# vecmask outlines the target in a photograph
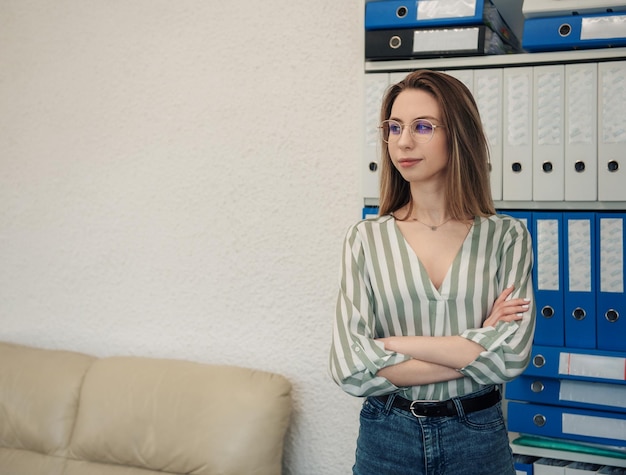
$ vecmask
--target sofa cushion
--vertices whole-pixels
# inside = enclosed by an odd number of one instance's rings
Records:
[[[33,475],[37,474],[54,475],[64,475],[65,459],[61,457],[46,455],[26,450],[10,449],[0,447],[0,473],[14,475]]]
[[[177,360],[164,360],[134,357],[112,357],[96,360],[85,377],[74,434],[69,453],[76,460],[134,467],[179,474],[210,475],[263,475],[280,473],[284,438],[291,412],[290,383],[281,375],[238,367],[209,365]],[[101,473],[96,468],[91,472],[83,467],[82,474]],[[115,475],[135,472],[111,471]]]
[[[63,475],[163,475],[164,472],[160,471],[156,471],[139,468],[120,465],[113,465],[84,461],[79,461],[68,459],[64,470]],[[178,474],[166,474],[169,475],[180,475]]]
[[[14,344],[0,343],[0,447],[32,451],[36,453],[60,456],[66,454],[75,419],[82,380],[95,358],[90,356],[74,352],[39,349]],[[0,455],[0,465],[9,464],[9,451],[2,451]],[[34,453],[32,463],[42,463]],[[18,455],[11,455],[13,461]],[[26,453],[20,456],[27,457]]]

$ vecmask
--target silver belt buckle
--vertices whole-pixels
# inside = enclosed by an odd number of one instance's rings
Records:
[[[425,400],[412,400],[411,402],[410,409],[411,413],[417,418],[422,418],[428,416],[417,414],[416,415],[414,408],[414,404],[418,403],[436,403],[441,401]]]

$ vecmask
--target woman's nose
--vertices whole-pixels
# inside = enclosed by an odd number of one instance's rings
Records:
[[[397,142],[400,147],[404,148],[413,146],[415,142],[414,141],[412,136],[410,132],[409,126],[403,126],[401,132]]]

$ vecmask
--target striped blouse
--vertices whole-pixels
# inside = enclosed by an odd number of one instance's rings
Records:
[[[330,372],[336,383],[346,392],[355,396],[382,395],[395,392],[408,399],[443,400],[473,392],[487,385],[504,383],[519,375],[525,368],[529,361],[535,323],[535,309],[532,280],[533,255],[530,235],[520,220],[504,215],[476,218],[439,290],[433,285],[425,269],[401,233],[393,216],[387,215],[358,222],[349,229],[344,243],[340,289],[337,303],[330,359]],[[385,378],[375,375],[379,369],[408,360],[409,356],[385,350],[383,343],[374,339],[394,335],[450,336],[459,335],[479,344],[485,349],[474,361],[459,370],[464,377],[450,381],[411,387],[397,387]],[[500,322],[494,327],[482,328],[482,323],[490,313],[495,299],[510,285],[516,286],[512,297],[530,298],[529,309],[522,320],[514,322]]]

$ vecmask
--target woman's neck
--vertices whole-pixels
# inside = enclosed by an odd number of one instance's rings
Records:
[[[425,187],[416,188],[412,186],[411,193],[411,201],[407,207],[411,209],[411,216],[420,219],[424,218],[430,221],[440,222],[449,217],[447,212],[445,198],[443,192],[439,189],[429,189]]]

